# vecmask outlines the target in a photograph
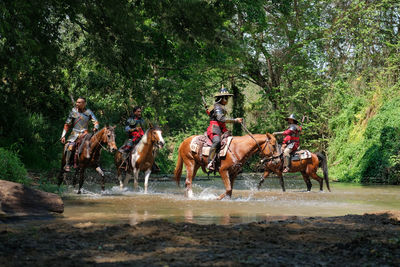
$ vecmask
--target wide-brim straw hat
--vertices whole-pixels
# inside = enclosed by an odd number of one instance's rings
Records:
[[[213,96],[216,98],[216,97],[229,96],[233,96],[233,94],[229,93],[227,89],[222,86],[223,87],[219,90],[221,91],[217,93]]]

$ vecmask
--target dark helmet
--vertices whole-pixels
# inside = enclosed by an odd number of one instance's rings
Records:
[[[233,96],[233,94],[230,94],[226,88],[224,88],[223,84],[222,86],[219,93],[215,94],[214,97],[214,98],[226,96]]]
[[[292,119],[297,125],[298,121],[296,118],[295,114],[290,114],[290,116],[284,119],[288,121],[290,119]]]

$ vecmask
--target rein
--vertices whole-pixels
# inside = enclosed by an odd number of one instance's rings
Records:
[[[109,152],[108,147],[107,148],[103,146],[99,140],[98,140],[97,136],[100,132],[101,131],[97,132],[94,136],[93,134],[92,138],[96,138],[96,143],[97,141],[99,145],[105,150]]]
[[[247,129],[243,122],[241,124],[243,128],[256,143],[260,152],[260,154],[263,150],[260,146],[256,140],[253,136],[251,132]]]

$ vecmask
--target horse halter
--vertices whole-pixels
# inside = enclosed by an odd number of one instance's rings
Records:
[[[162,148],[164,145],[166,143],[161,140],[156,139],[157,141],[155,143],[158,149],[159,147],[159,149]],[[153,127],[152,130],[152,136],[156,131],[160,131],[161,132],[161,129],[157,127]],[[160,134],[159,138],[160,136],[162,139],[162,135]],[[157,134],[158,136],[158,133]]]
[[[272,156],[268,157],[269,156],[264,156],[261,161],[261,163],[264,163],[281,157],[282,153],[279,154],[275,156],[273,156],[274,152],[272,152]],[[267,136],[266,140],[265,145],[262,151],[262,153],[265,149],[268,144],[268,146],[270,151],[272,151],[272,145],[270,144],[270,140]]]
[[[111,139],[107,136],[107,147],[103,146],[102,143],[103,141],[98,139],[97,136],[99,133],[100,132],[96,133],[93,137],[97,139],[96,140],[101,147],[108,152],[112,153],[112,152],[111,148],[108,147],[112,146],[109,144],[114,140],[109,140]],[[112,137],[113,135],[115,140],[115,135],[114,137],[113,130],[115,129],[110,130],[109,127],[106,127],[106,130],[110,132],[110,133]]]

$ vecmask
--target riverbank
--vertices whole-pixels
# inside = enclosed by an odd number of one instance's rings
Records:
[[[43,223],[34,225],[21,223],[0,223],[0,262],[2,266],[43,265],[107,265],[162,266],[215,265],[220,266],[257,265],[287,266],[296,265],[335,265],[348,266],[365,265],[372,266],[377,265],[400,266],[400,211],[391,211],[381,213],[332,217],[272,217],[255,223],[232,225],[202,225],[187,223],[173,223],[162,220],[147,221],[134,225],[125,224],[67,223]]]

